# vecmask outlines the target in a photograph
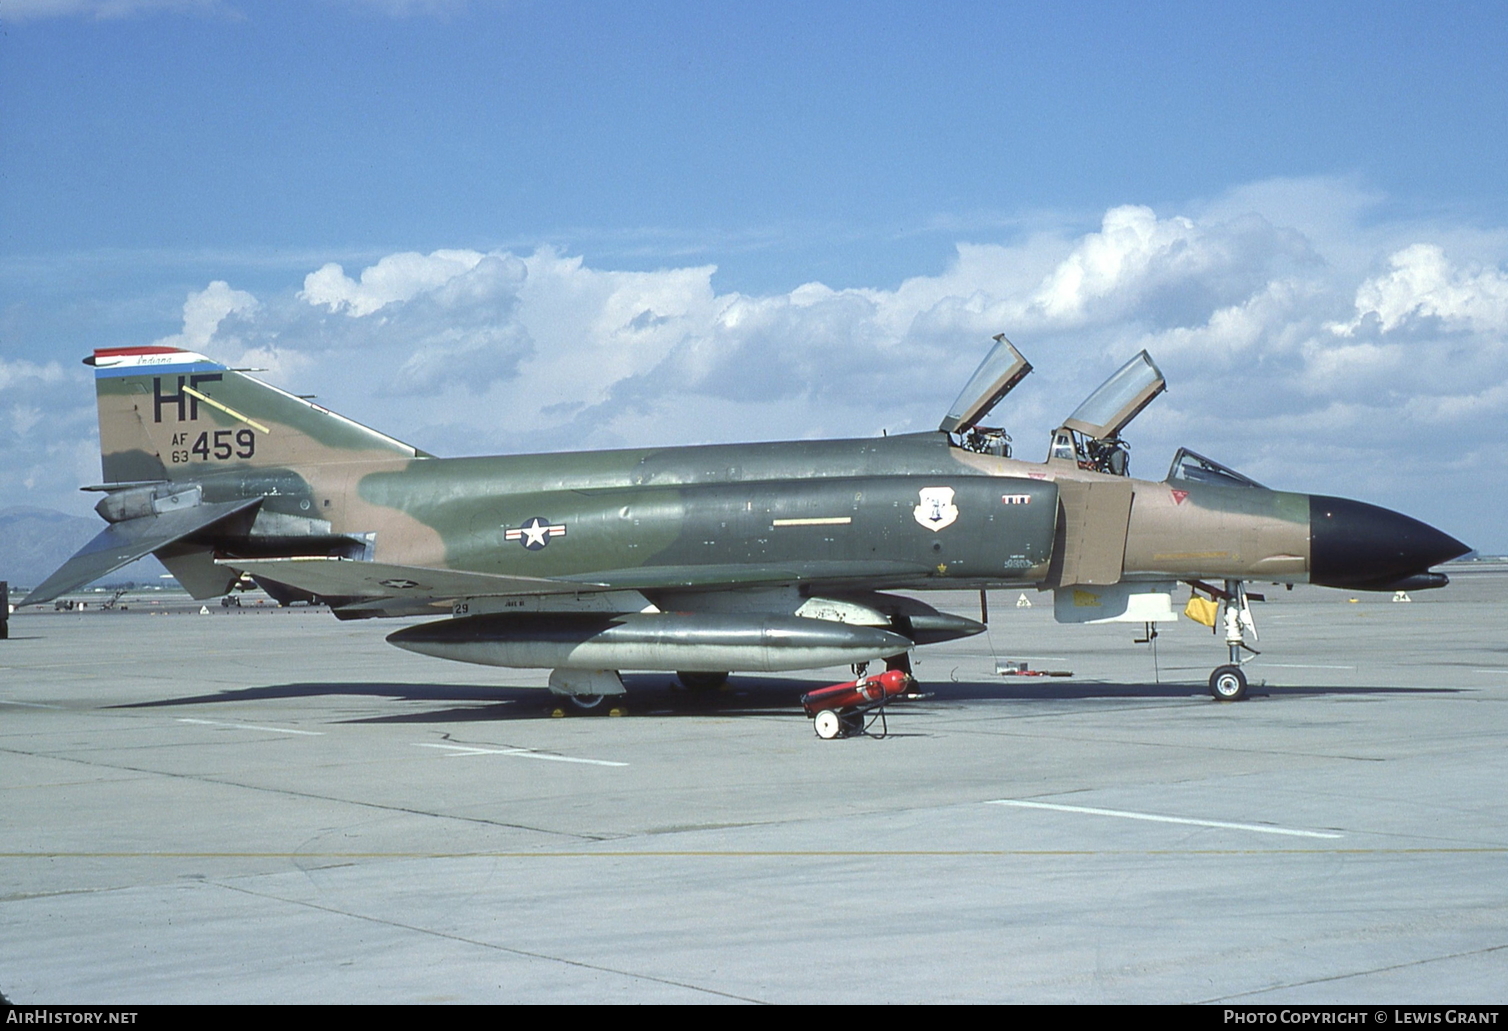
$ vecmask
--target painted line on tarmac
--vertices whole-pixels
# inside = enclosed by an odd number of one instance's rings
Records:
[[[1003,799],[989,801],[985,804],[1103,816],[1144,821],[1238,830],[1287,836],[1328,839],[1342,838],[1343,834],[1292,829],[1271,826],[1207,820],[1107,809],[1018,800]]]
[[[0,699],[0,704],[28,707],[61,710],[66,708],[63,706],[53,705],[41,703],[17,701],[13,700]],[[1,668],[10,668],[8,667],[0,667]]]
[[[449,750],[453,757],[481,755],[503,755],[560,762],[615,767],[626,767],[629,763],[563,756],[519,748],[493,749],[479,747],[436,743],[414,743],[418,747],[426,747]]]
[[[316,732],[256,725],[252,725],[188,718],[179,718],[177,722],[183,723],[268,732],[312,736],[323,736],[325,732]]]
[[[1270,668],[1309,669],[1344,670],[1356,670],[1357,666],[1347,665],[1300,664],[1299,664],[1263,662],[1259,665]]]

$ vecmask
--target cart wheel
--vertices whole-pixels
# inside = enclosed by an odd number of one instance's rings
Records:
[[[837,713],[829,709],[818,713],[814,719],[814,726],[816,733],[821,739],[830,740],[838,736],[842,728],[842,723]]]

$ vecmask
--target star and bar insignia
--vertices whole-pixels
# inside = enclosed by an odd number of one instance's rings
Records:
[[[552,537],[563,536],[568,532],[566,524],[552,524],[545,518],[536,516],[526,520],[519,528],[505,528],[505,539],[509,541],[517,540],[528,550],[535,551],[543,549]]]

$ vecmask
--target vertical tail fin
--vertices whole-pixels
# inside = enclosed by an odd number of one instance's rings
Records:
[[[95,368],[103,476],[106,483],[188,479],[239,467],[294,466],[313,463],[399,457],[429,457],[427,453],[195,353],[168,346],[98,349],[85,362]]]

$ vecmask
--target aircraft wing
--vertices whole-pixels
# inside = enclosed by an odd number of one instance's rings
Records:
[[[201,505],[181,510],[143,516],[110,524],[24,599],[20,606],[44,603],[91,582],[129,563],[261,504],[263,499],[258,497],[240,501]]]
[[[891,562],[865,565],[860,571],[847,562],[805,562],[751,566],[650,567],[597,573],[589,579],[553,579],[452,570],[319,556],[249,559],[217,559],[216,563],[326,598],[351,599],[345,607],[362,608],[361,602],[394,599],[415,603],[462,598],[583,593],[608,590],[681,589],[735,589],[763,584],[823,581],[865,580],[879,574],[926,579],[927,567]]]
[[[607,589],[607,585],[542,578],[510,576],[373,562],[333,557],[313,556],[259,559],[218,559],[216,563],[323,597],[362,599],[399,598],[409,601],[512,595],[538,595],[589,592]]]
[[[591,574],[593,581],[615,589],[645,590],[666,589],[733,589],[765,585],[799,583],[864,583],[880,578],[890,581],[913,579],[920,583],[933,574],[932,567],[916,563],[889,561],[857,562],[822,560],[769,563],[711,564],[679,566],[664,565],[595,572]]]

